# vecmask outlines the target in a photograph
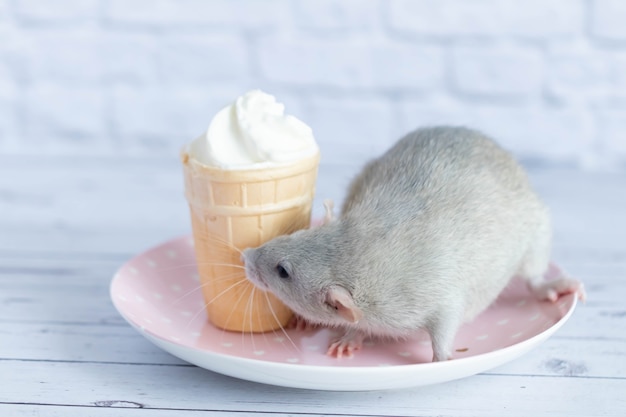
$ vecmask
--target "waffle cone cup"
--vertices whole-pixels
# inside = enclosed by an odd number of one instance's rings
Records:
[[[263,332],[285,327],[292,315],[291,310],[270,293],[256,288],[245,277],[240,251],[249,247],[256,247],[277,236],[309,227],[320,153],[294,164],[274,168],[247,170],[226,170],[201,163],[190,154],[188,147],[181,152],[185,181],[185,193],[190,209],[195,251],[203,294],[209,320],[213,325],[226,330],[249,332]]]

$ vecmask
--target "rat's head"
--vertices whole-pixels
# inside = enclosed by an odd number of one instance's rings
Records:
[[[337,233],[332,224],[312,229],[299,231],[290,235],[280,236],[258,247],[244,250],[243,258],[248,279],[259,288],[273,293],[294,311],[310,321],[332,325],[355,323],[361,318],[361,312],[355,305],[349,290],[339,283],[337,273],[338,250],[340,246],[336,240]]]

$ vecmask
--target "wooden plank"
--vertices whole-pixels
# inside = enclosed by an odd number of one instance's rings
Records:
[[[185,365],[186,363],[163,351],[145,339],[129,326],[116,326],[41,324],[21,324],[3,323],[1,330],[0,359],[9,359],[35,361],[43,361],[135,364]],[[554,336],[521,358],[486,374],[501,373],[513,375],[612,377],[626,376],[626,340],[613,340],[608,343],[606,339],[575,339],[559,336]]]
[[[370,392],[356,392],[308,391],[276,387],[233,379],[194,367],[137,366],[133,367],[112,364],[34,363],[18,361],[0,361],[0,375],[10,375],[10,381],[0,393],[0,403],[51,404],[70,406],[91,406],[104,401],[124,401],[141,405],[147,409],[210,410],[279,413],[326,413],[329,408],[336,414],[426,416],[500,416],[504,413],[513,416],[587,416],[591,415],[622,416],[626,406],[626,398],[620,394],[626,390],[626,378],[576,378],[525,376],[480,375],[444,384],[411,389]],[[32,391],[34,381],[38,390]]]
[[[0,415],[7,416],[35,416],[58,417],[85,417],[86,415],[96,417],[136,417],[147,413],[136,410],[141,408],[136,404],[122,401],[104,401],[94,406],[67,406],[31,404],[0,404]],[[169,409],[149,409],[150,416],[159,417],[208,417],[215,416],[220,417],[236,415],[244,415],[250,413],[240,413],[230,410],[225,411],[213,410],[191,410]],[[267,413],[253,412],[254,417],[293,417],[293,414],[286,414],[278,412]],[[299,413],[298,415],[306,417],[339,416],[331,413],[321,414]],[[341,414],[340,417],[365,417],[364,415],[348,414]]]
[[[0,333],[2,342],[0,346],[0,359],[10,359],[52,361],[60,361],[143,364],[183,365],[187,363],[165,352],[151,343],[128,325],[114,326],[92,324],[86,325],[66,324],[28,324],[2,323]]]

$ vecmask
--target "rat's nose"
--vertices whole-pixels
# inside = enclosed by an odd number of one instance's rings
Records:
[[[253,261],[255,257],[255,249],[253,248],[247,248],[242,251],[241,259],[242,263],[250,262],[254,262]]]

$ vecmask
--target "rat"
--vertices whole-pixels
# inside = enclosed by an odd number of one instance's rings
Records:
[[[260,289],[273,293],[311,326],[329,326],[343,329],[343,333],[331,342],[327,353],[334,357],[350,356],[361,347],[365,337],[404,339],[422,328],[430,334],[434,361],[450,360],[455,336],[460,326],[488,308],[515,275],[525,279],[531,292],[541,300],[556,301],[562,294],[577,293],[582,300],[585,295],[582,283],[566,276],[546,282],[543,278],[549,266],[551,246],[551,223],[548,209],[533,190],[525,171],[512,155],[482,133],[465,127],[438,126],[418,129],[406,135],[381,156],[367,163],[350,184],[339,217],[333,218],[330,204],[323,225],[274,238],[260,247],[243,250],[246,277]]]

